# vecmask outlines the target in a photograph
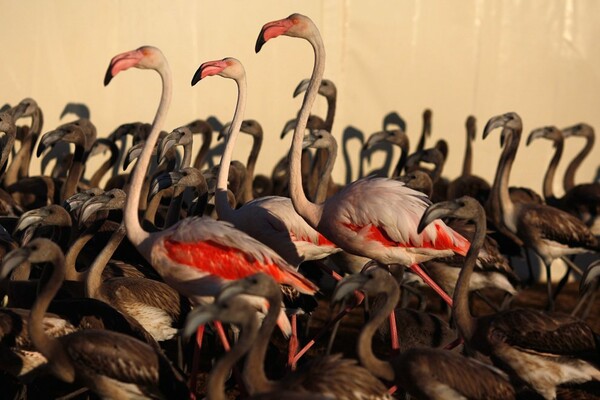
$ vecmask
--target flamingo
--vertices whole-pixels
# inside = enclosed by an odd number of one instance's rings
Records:
[[[524,382],[546,399],[556,399],[556,387],[561,384],[582,383],[592,380],[600,380],[598,335],[585,323],[571,316],[559,313],[547,313],[532,309],[513,309],[477,318],[472,316],[469,307],[468,293],[477,253],[483,244],[486,230],[485,212],[480,204],[474,199],[466,196],[455,200],[436,204],[428,208],[419,224],[420,230],[438,218],[449,217],[475,221],[475,233],[454,293],[453,317],[459,333],[469,350],[475,350],[491,358],[498,367],[502,368],[512,377]]]
[[[253,200],[234,210],[227,201],[227,180],[232,153],[240,128],[245,107],[246,89],[246,81],[243,65],[237,60],[233,58],[226,58],[222,60],[205,62],[200,67],[194,76],[191,84],[196,84],[199,80],[212,75],[218,75],[235,80],[238,86],[238,103],[224,151],[217,180],[217,190],[215,196],[215,204],[219,218],[230,222],[237,228],[249,234],[272,248],[293,266],[298,267],[302,261],[320,259],[340,250],[312,228],[296,213],[289,198],[277,196],[268,196]]]
[[[339,247],[351,253],[373,259],[382,264],[401,264],[408,265],[443,297],[451,305],[451,298],[423,272],[418,263],[434,258],[452,255],[456,252],[465,255],[469,245],[468,241],[445,225],[442,221],[438,221],[421,234],[416,233],[418,221],[429,203],[423,194],[407,188],[402,182],[386,178],[364,178],[347,185],[321,205],[308,201],[302,186],[300,159],[304,130],[323,75],[325,64],[325,50],[319,31],[311,19],[301,14],[293,14],[286,18],[265,24],[258,37],[255,48],[257,53],[267,41],[280,35],[302,38],[308,41],[313,47],[315,58],[313,73],[299,114],[290,152],[290,194],[294,208],[306,220],[310,226]]]
[[[162,82],[162,92],[159,106],[154,119],[153,124],[131,178],[130,190],[125,204],[124,221],[128,237],[140,253],[155,269],[163,278],[165,282],[187,297],[195,304],[207,301],[206,296],[212,297],[217,294],[223,282],[243,277],[256,272],[262,271],[272,275],[278,283],[290,285],[301,293],[313,295],[317,289],[313,284],[297,272],[274,251],[260,242],[225,222],[217,221],[207,217],[193,217],[183,219],[166,230],[151,233],[144,230],[140,223],[138,212],[141,190],[151,156],[161,130],[170,102],[172,90],[171,72],[166,59],[158,47],[144,46],[134,50],[119,54],[110,61],[104,83],[108,84],[118,73],[131,67],[154,70],[160,75]]]
[[[34,346],[48,361],[48,369],[54,376],[67,383],[81,382],[103,398],[121,399],[142,398],[149,396],[161,397],[169,395],[178,398],[184,398],[189,395],[180,373],[175,370],[164,355],[147,344],[123,334],[105,330],[89,329],[77,331],[58,337],[49,336],[44,329],[43,319],[51,301],[59,289],[65,274],[64,257],[60,248],[49,240],[40,238],[8,254],[2,263],[8,268],[16,266],[26,259],[33,263],[49,262],[52,267],[52,271],[47,282],[41,290],[28,316],[28,331],[30,339]]]
[[[491,196],[495,197],[495,205],[499,207],[500,224],[536,253],[545,265],[547,278],[548,308],[553,310],[555,294],[552,289],[551,266],[555,258],[562,258],[570,268],[579,269],[564,256],[594,251],[600,251],[600,243],[583,222],[570,214],[559,209],[542,204],[514,202],[509,195],[508,188],[509,176],[518,147],[522,130],[522,121],[518,114],[511,112],[490,119],[484,129],[484,139],[496,128],[502,127],[502,139],[504,146]]]

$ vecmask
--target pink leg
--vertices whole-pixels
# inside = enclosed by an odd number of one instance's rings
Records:
[[[204,325],[199,325],[197,329],[196,336],[196,341],[194,346],[194,350],[192,362],[192,366],[190,374],[190,380],[189,385],[191,394],[195,396],[196,392],[197,382],[197,377],[199,366],[199,355],[202,344],[203,337],[204,331]]]
[[[213,321],[219,337],[223,345],[225,351],[230,351],[230,345],[227,337],[225,333],[222,325],[220,321]]]
[[[443,349],[445,350],[449,350],[453,349],[458,346],[464,342],[462,338],[460,337],[457,338],[457,339],[450,343],[446,345]]]
[[[414,264],[409,267],[415,273],[428,285],[437,293],[441,296],[444,301],[452,308],[453,302],[449,295],[434,281],[427,274],[421,267],[419,264]]]
[[[400,349],[398,335],[397,327],[396,323],[395,312],[393,309],[389,317],[390,332],[391,340],[392,350],[394,354],[398,354]]]
[[[297,315],[293,314],[291,318],[291,322],[292,334],[290,338],[288,350],[288,365],[292,371],[296,369],[296,364],[298,360],[295,357],[298,350],[299,344],[297,333]]]
[[[324,326],[321,329],[315,336],[312,340],[311,340],[299,351],[296,354],[293,361],[296,362],[315,344],[317,340],[321,338],[325,333],[331,329],[333,325],[349,312],[355,308],[363,302],[364,296],[361,292],[355,291],[355,294],[357,299],[356,304],[350,305],[341,311],[332,319]],[[359,298],[358,294],[361,294],[361,297]]]

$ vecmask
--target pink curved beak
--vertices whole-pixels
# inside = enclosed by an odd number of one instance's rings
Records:
[[[255,52],[258,53],[261,49],[264,44],[269,40],[283,34],[292,26],[293,26],[293,22],[288,18],[270,22],[265,24],[262,28],[256,42],[255,48]]]
[[[143,52],[139,49],[130,51],[119,54],[113,57],[111,60],[105,76],[104,83],[105,87],[110,82],[112,78],[120,72],[136,65],[144,56]]]
[[[227,67],[227,63],[221,59],[216,61],[209,61],[202,64],[200,66],[192,78],[191,85],[194,86],[197,82],[206,77],[216,75],[223,71]]]

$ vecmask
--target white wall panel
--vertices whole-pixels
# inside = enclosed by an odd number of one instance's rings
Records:
[[[102,137],[124,121],[151,121],[159,96],[159,77],[146,71],[128,71],[116,77],[106,89],[101,83],[111,56],[147,43],[161,48],[168,58],[174,73],[174,96],[166,128],[174,128],[199,117],[215,116],[222,121],[230,120],[234,107],[235,89],[233,82],[211,78],[191,88],[190,79],[201,62],[228,56],[238,57],[246,66],[249,84],[247,116],[261,121],[267,134],[258,172],[268,173],[290,144],[278,138],[284,122],[295,115],[301,100],[291,98],[297,82],[311,74],[312,52],[307,42],[281,37],[266,44],[260,54],[254,54],[254,42],[263,23],[298,12],[311,16],[321,30],[327,50],[326,76],[337,84],[339,99],[334,134],[341,143],[344,130],[350,125],[367,135],[381,128],[385,114],[395,111],[405,118],[414,147],[417,141],[424,107],[433,109],[433,141],[444,137],[450,144],[450,155],[445,174],[454,178],[461,167],[464,142],[464,121],[469,113],[477,116],[480,131],[489,117],[508,111],[517,111],[523,118],[526,136],[531,129],[552,123],[561,127],[582,121],[600,127],[600,3],[593,1],[501,0],[445,1],[259,1],[86,1],[66,0],[50,2],[1,0],[3,20],[0,26],[2,57],[0,64],[0,103],[14,104],[26,96],[36,98],[46,114],[45,132],[60,124],[59,115],[68,102],[86,103]],[[521,147],[515,163],[511,184],[530,186],[541,192],[541,180],[551,152],[550,144],[540,142],[529,148]],[[499,153],[498,137],[482,142],[480,132],[475,146],[475,173],[492,180]],[[592,180],[596,173],[600,151],[596,148],[576,178],[579,182]],[[356,177],[359,139],[352,139],[345,146],[354,159],[352,177]],[[571,157],[584,144],[574,139],[568,140],[564,157]],[[344,181],[346,167],[341,156],[335,170],[335,181]],[[242,139],[235,155],[245,160],[250,140]],[[320,100],[314,111],[324,116],[326,103]],[[382,160],[376,156],[367,170]]]

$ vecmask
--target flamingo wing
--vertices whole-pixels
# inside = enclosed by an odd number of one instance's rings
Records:
[[[461,235],[449,228],[443,221],[439,220],[429,225],[421,234],[417,234],[417,228],[421,217],[431,201],[422,193],[406,187],[405,183],[385,178],[377,178],[369,177],[357,181],[341,190],[328,201],[324,213],[335,213],[339,222],[349,229],[365,236],[369,239],[380,242],[387,246],[410,247],[420,247],[440,249],[450,249],[464,256],[469,247],[469,242]]]
[[[264,272],[272,276],[277,283],[290,285],[302,293],[313,295],[316,291],[316,286],[297,272],[287,262],[271,249],[259,241],[239,230],[234,228],[231,224],[206,217],[186,218],[165,233],[163,244],[169,258],[173,261],[196,269],[211,275],[227,280],[240,279],[258,272]]]

